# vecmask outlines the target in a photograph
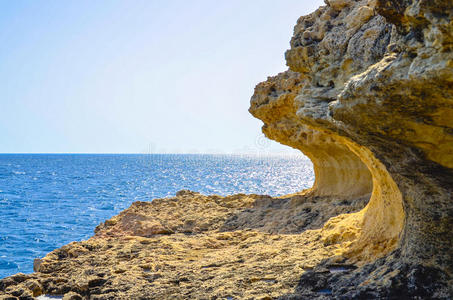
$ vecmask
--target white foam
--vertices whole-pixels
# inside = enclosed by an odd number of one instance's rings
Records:
[[[35,298],[38,300],[62,300],[63,298],[63,296],[46,295],[42,295]]]
[[[331,271],[329,272],[334,273],[339,273],[348,271],[351,270],[344,267],[332,267],[328,269]]]

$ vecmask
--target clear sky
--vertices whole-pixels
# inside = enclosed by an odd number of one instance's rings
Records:
[[[258,151],[289,151],[276,143],[266,143],[261,136],[261,121],[254,119],[248,112],[249,102],[255,85],[269,76],[285,70],[284,52],[289,46],[289,41],[297,18],[323,5],[323,1],[291,0],[149,0],[118,1],[0,0],[0,152],[7,153],[195,153],[248,153]]]

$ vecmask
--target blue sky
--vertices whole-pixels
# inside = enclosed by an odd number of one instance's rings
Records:
[[[255,85],[269,76],[285,70],[284,52],[288,47],[294,24],[299,16],[310,13],[324,1],[282,0],[159,1],[155,0],[138,1],[62,1],[0,0],[0,152],[7,153],[251,153],[258,151],[285,152],[290,150],[273,142],[263,144],[261,136],[261,122],[248,114],[249,101]]]

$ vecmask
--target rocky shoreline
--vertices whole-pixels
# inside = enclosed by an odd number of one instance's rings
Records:
[[[364,207],[368,198],[359,198],[352,201],[314,196],[309,193],[278,198],[258,195],[206,196],[191,191],[180,191],[175,198],[156,199],[151,202],[136,202],[118,215],[98,226],[93,237],[86,241],[74,242],[54,251],[35,263],[35,274],[19,274],[0,280],[0,299],[31,299],[40,295],[59,295],[68,299],[269,299],[293,293],[302,273],[312,270],[327,258],[334,257],[340,245],[326,245],[321,226],[329,217],[343,213],[358,211]],[[338,262],[329,266],[334,272],[343,270],[342,264]],[[356,267],[344,264],[345,271]]]
[[[316,179],[313,188],[294,195],[275,198],[261,195],[207,196],[183,190],[176,197],[136,203],[118,215],[98,226],[93,237],[86,241],[74,242],[54,251],[35,263],[35,274],[15,274],[0,281],[0,299],[32,299],[42,294],[60,295],[67,299],[406,299],[453,299],[453,2],[449,0],[326,0],[326,5],[297,21],[290,47],[285,56],[289,69],[257,85],[251,100],[250,113],[264,122],[263,131],[267,137],[304,152],[313,162]]]

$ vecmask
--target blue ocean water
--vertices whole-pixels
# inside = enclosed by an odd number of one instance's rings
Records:
[[[188,189],[206,194],[227,195],[237,193],[252,193],[274,195],[280,195],[296,192],[311,186],[314,178],[311,162],[305,156],[251,156],[229,155],[163,155],[159,154],[145,155],[82,155],[16,154],[1,154],[0,162],[0,278],[19,272],[32,273],[33,258],[42,257],[47,253],[70,242],[89,238],[99,223],[115,215],[135,201],[149,201],[155,198],[174,196],[176,192],[182,189]]]

